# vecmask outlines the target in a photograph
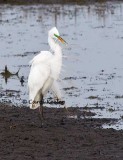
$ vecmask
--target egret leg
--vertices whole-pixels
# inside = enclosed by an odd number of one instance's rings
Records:
[[[65,111],[68,117],[70,114],[67,107],[66,108],[66,104],[64,100],[63,102],[62,99],[59,99],[58,96],[56,100],[59,101],[61,101],[62,102],[61,105],[65,105],[64,106]]]
[[[67,107],[66,106],[65,104],[64,107],[65,111],[67,115],[68,117],[70,114]]]
[[[39,114],[41,115],[39,115],[41,123],[41,127],[43,127],[43,122],[44,118],[43,113],[43,103],[42,102],[44,101],[40,101]]]

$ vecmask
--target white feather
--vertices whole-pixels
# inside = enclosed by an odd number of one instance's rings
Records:
[[[62,61],[62,51],[60,45],[57,43],[55,38],[54,35],[55,34],[59,35],[59,33],[55,26],[54,28],[53,28],[49,31],[48,40],[50,46],[53,53],[52,53],[48,51],[42,51],[37,55],[30,61],[31,67],[30,73],[28,79],[29,97],[30,102],[30,107],[31,109],[35,109],[39,107],[40,105],[39,101],[40,102],[45,94],[52,88],[53,91],[58,98],[61,98],[61,95],[59,87],[57,81],[59,79],[59,75],[61,71]]]

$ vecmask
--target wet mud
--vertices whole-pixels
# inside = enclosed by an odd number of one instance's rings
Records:
[[[96,2],[101,3],[109,1],[110,0],[25,0],[27,1],[23,0],[0,0],[0,3],[5,4],[14,4],[19,5],[24,4],[22,5],[27,4],[38,4],[36,3],[45,4],[70,4],[68,3],[77,4],[91,4]],[[116,1],[120,1],[122,0],[118,0]],[[115,1],[117,0],[112,0]]]
[[[0,108],[0,159],[5,160],[11,160],[15,159],[20,160],[50,160],[50,159],[54,160],[58,159],[59,160],[69,159],[74,160],[117,160],[123,160],[123,131],[117,131],[113,129],[102,129],[102,124],[106,123],[110,123],[114,121],[113,119],[93,119],[93,115],[91,119],[81,118],[68,118],[68,113],[62,108],[44,108],[44,115],[45,119],[44,122],[44,126],[40,129],[40,124],[39,115],[37,110],[30,110],[29,108],[25,107],[20,108],[11,106],[3,105],[1,103]],[[81,116],[86,115],[80,108],[69,108],[69,115],[76,115],[80,114]]]

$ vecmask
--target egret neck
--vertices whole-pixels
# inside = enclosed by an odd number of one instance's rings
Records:
[[[54,61],[52,61],[56,63],[53,64],[54,69],[53,69],[55,73],[54,72],[56,79],[57,79],[60,73],[62,64],[62,49],[58,43],[54,41],[54,39],[49,36],[48,38],[48,42],[52,51],[53,51],[54,57]],[[57,73],[56,71],[55,67],[56,69],[57,67]]]

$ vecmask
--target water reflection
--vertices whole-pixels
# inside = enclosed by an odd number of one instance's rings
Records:
[[[3,77],[5,80],[6,85],[7,83],[9,78],[11,78],[13,76],[17,76],[19,79],[19,75],[18,74],[20,69],[15,73],[10,72],[7,67],[7,66],[6,64],[4,71],[0,73]]]
[[[24,86],[24,81],[25,83],[24,78],[24,77],[23,75],[20,79],[21,86]]]
[[[110,16],[110,15],[114,15],[117,10],[118,7],[119,9],[119,11],[122,16],[122,3],[113,2],[108,2],[104,3],[95,3],[95,5],[89,5],[85,6],[81,5],[59,5],[60,4],[54,5],[41,5],[35,6],[37,5],[27,6],[19,6],[3,5],[0,6],[0,21],[4,23],[8,23],[11,21],[16,21],[18,18],[18,23],[23,23],[28,19],[31,17],[35,17],[37,19],[34,19],[38,22],[42,23],[42,26],[45,22],[47,18],[47,22],[50,16],[52,16],[52,20],[54,21],[54,25],[57,26],[58,24],[59,18],[61,18],[61,17],[65,19],[65,17],[69,17],[69,19],[74,19],[75,25],[78,18],[81,13],[84,16],[93,17],[91,16],[96,15],[100,21],[101,20],[103,19],[104,23],[105,23],[106,18]],[[20,11],[20,13],[17,13],[17,11]],[[8,17],[8,15],[7,12],[10,13]]]
[[[8,79],[14,77],[14,76],[17,77],[18,80],[21,84],[21,86],[25,86],[24,85],[25,80],[24,82],[24,76],[19,77],[19,73],[20,69],[15,73],[10,72],[6,64],[4,71],[0,73],[1,74],[3,79],[4,79],[6,84],[8,83]]]

